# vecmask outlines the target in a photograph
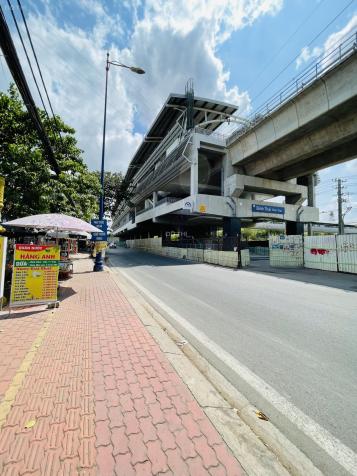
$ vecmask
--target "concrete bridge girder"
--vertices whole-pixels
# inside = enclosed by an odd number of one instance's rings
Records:
[[[229,144],[230,154],[234,166],[239,166],[247,175],[258,175],[272,178],[279,176],[270,174],[289,165],[298,161],[303,161],[334,147],[343,146],[357,138],[357,121],[354,116],[357,106],[357,53],[353,53],[351,56],[309,86],[290,101],[257,124],[254,129],[250,130]],[[351,147],[346,150],[345,158],[325,157],[325,163],[319,165],[314,170],[332,165],[357,155],[357,149]],[[298,173],[304,175],[307,173],[302,166]],[[287,176],[279,175],[283,180],[294,176]]]
[[[349,159],[357,154],[357,149],[354,142],[357,138],[357,117],[355,113],[352,113],[338,120],[338,115],[331,124],[323,126],[297,139],[291,139],[290,143],[276,144],[274,150],[259,153],[255,159],[250,161],[244,165],[244,169],[248,175],[255,175],[268,176],[272,178],[279,178],[274,173],[291,165],[301,162],[300,167],[297,168],[298,174],[287,171],[287,175],[280,174],[281,178],[289,179],[306,173],[304,161],[329,151],[329,150],[341,148],[344,152],[339,158],[335,157],[330,152],[329,157],[323,164],[317,162],[314,171],[329,166],[331,162],[336,163]],[[355,105],[357,108],[357,101]],[[309,170],[311,173],[311,166]]]
[[[296,204],[301,205],[307,198],[308,194],[306,186],[296,184],[288,182],[284,182],[257,177],[235,174],[226,179],[224,185],[224,196],[240,197],[245,192],[255,192],[261,194],[266,194],[289,197],[291,204]]]

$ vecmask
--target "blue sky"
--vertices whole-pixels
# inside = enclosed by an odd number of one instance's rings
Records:
[[[183,92],[186,81],[190,76],[194,78],[196,94],[238,104],[242,115],[254,110],[313,60],[338,33],[357,30],[357,0],[229,0],[88,0],[21,0],[55,110],[77,130],[80,145],[84,152],[85,159],[91,168],[99,168],[102,124],[105,52],[109,50],[112,58],[143,67],[148,73],[143,77],[118,68],[110,70],[109,85],[107,161],[107,169],[125,171],[130,159],[155,115],[170,92]],[[320,219],[328,221],[336,208],[332,178],[346,177],[345,190],[350,192],[349,202],[344,205],[354,207],[346,215],[346,222],[357,222],[357,160],[321,172],[321,182],[318,194],[318,204],[323,212]],[[6,0],[0,0],[18,48],[19,56],[23,57]],[[10,79],[5,62],[0,57],[0,89],[6,89]],[[345,11],[326,29],[325,28],[346,5]],[[20,18],[16,2],[12,0],[16,15]],[[308,50],[304,48],[322,31]],[[35,98],[38,100],[33,84],[29,81]],[[300,55],[299,61],[291,61]],[[30,77],[27,67],[25,73]],[[269,84],[278,75],[277,80]]]

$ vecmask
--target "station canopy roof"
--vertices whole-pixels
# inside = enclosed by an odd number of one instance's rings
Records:
[[[143,141],[137,150],[129,165],[126,175],[126,179],[129,180],[134,176],[136,172],[158,146],[172,128],[179,117],[186,108],[186,95],[171,93],[165,103],[153,122]],[[222,102],[194,96],[194,124],[197,125],[205,121],[205,114],[207,114],[207,119],[211,121],[219,119],[221,114],[232,115],[238,110],[238,106]],[[219,127],[222,123],[216,122],[199,126],[207,130],[213,131]]]

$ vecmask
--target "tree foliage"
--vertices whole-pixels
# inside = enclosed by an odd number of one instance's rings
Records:
[[[104,209],[106,213],[113,215],[118,206],[119,202],[118,203],[119,197],[119,191],[122,185],[123,179],[123,175],[119,172],[105,172],[104,177]],[[100,171],[95,172],[100,181]]]
[[[44,111],[38,110],[54,150],[55,156],[61,170],[60,177],[55,176],[46,159],[42,144],[14,85],[10,85],[8,94],[0,93],[0,175],[4,177],[6,182],[3,218],[8,220],[19,217],[41,213],[63,213],[89,220],[97,212],[100,187],[97,174],[89,171],[81,156],[83,152],[78,148],[74,129],[64,123],[60,117],[48,119]],[[62,140],[55,129],[61,131]]]

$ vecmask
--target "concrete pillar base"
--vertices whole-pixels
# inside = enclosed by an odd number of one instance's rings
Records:
[[[304,232],[304,224],[300,222],[292,221],[286,221],[286,234],[289,235],[302,235]]]
[[[223,251],[233,251],[235,247],[238,247],[241,234],[241,219],[236,217],[223,217]]]

